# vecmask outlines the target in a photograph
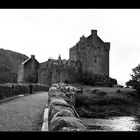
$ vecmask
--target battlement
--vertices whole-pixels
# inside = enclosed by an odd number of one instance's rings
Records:
[[[57,60],[52,59],[54,60],[49,59],[48,61],[41,63],[40,64],[40,69],[43,68],[57,67],[61,67],[59,66],[64,67],[76,67],[80,65],[77,63],[81,63],[76,61],[63,59],[61,62]]]

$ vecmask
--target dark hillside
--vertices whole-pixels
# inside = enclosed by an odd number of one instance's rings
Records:
[[[26,55],[16,52],[8,50],[0,49],[0,83],[6,83],[17,82],[17,72],[19,67],[19,63],[20,64],[29,57],[26,56]]]

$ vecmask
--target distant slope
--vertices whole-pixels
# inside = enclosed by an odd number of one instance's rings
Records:
[[[26,55],[16,52],[8,50],[0,49],[0,83],[4,83],[17,82],[17,73],[19,66],[22,62],[28,58]]]

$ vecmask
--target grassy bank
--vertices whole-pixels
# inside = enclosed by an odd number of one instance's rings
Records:
[[[106,87],[98,87],[84,86],[83,88],[83,92],[81,95],[80,93],[76,95],[76,109],[78,113],[81,117],[86,117],[102,118],[112,116],[127,116],[131,115],[138,116],[140,115],[140,97],[136,92],[134,89],[126,88],[112,87],[114,88]]]

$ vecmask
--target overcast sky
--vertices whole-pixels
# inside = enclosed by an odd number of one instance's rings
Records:
[[[69,49],[77,43],[82,35],[86,36],[86,37],[90,35],[92,29],[96,29],[99,37],[105,42],[111,42],[110,55],[110,77],[117,79],[119,84],[123,84],[130,79],[130,74],[132,74],[132,68],[136,67],[140,62],[140,9],[0,9],[0,48],[16,51],[26,55],[30,57],[31,54],[34,54],[39,62],[47,61],[49,57],[56,59],[58,58],[59,54],[61,54],[62,59],[69,59]]]

